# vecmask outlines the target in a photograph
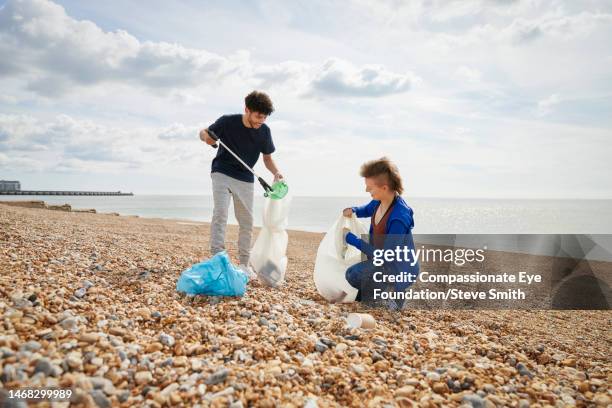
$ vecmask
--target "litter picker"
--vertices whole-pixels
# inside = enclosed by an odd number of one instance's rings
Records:
[[[287,195],[288,191],[288,185],[282,180],[277,181],[271,186],[261,177],[255,173],[255,171],[249,166],[235,153],[224,144],[219,138],[211,129],[205,130],[211,138],[218,143],[211,145],[213,148],[217,148],[219,144],[231,154],[247,169],[255,176],[265,191],[264,196],[269,197],[273,199],[282,199]]]

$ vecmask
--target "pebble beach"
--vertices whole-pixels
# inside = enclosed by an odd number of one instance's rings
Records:
[[[285,284],[275,289],[251,281],[243,298],[188,296],[176,292],[176,282],[181,272],[193,264],[209,257],[209,224],[203,223],[17,207],[0,204],[0,377],[4,399],[8,389],[49,387],[70,388],[74,393],[70,402],[40,402],[31,406],[129,407],[133,406],[292,407],[517,407],[612,406],[612,313],[608,311],[497,311],[365,310],[377,319],[375,329],[351,329],[345,320],[349,313],[365,311],[359,304],[330,304],[317,293],[312,276],[317,249],[323,234],[289,230],[288,265]],[[228,226],[227,251],[237,264],[237,227]]]

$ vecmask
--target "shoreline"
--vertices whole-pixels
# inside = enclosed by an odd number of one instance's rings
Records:
[[[210,226],[210,222],[206,221],[201,221],[189,219],[175,218],[149,217],[145,217],[138,215],[122,214],[115,212],[100,212],[96,209],[90,209],[72,208],[72,206],[68,204],[60,205],[50,205],[42,200],[26,200],[4,201],[0,200],[0,206],[5,205],[9,207],[29,208],[38,209],[43,209],[51,211],[60,211],[76,213],[88,213],[101,215],[131,218],[136,218],[146,220],[152,220],[174,222],[183,225],[203,225]],[[286,229],[287,232],[302,233],[308,233],[324,235],[325,232],[312,231],[300,229]],[[238,227],[238,224],[228,223],[227,226]],[[262,227],[255,226],[253,231],[257,231]]]
[[[62,211],[77,213],[86,213],[137,219],[163,221],[175,223],[181,225],[203,226],[210,227],[210,222],[184,218],[147,217],[138,215],[122,214],[115,212],[99,212],[94,208],[89,209],[73,208],[68,204],[58,205],[50,205],[42,200],[27,200],[5,201],[0,200],[0,206],[5,205],[13,207],[45,209],[49,210]],[[457,235],[452,233],[430,234],[415,233],[415,244],[417,248],[421,245],[437,247],[445,247],[449,245],[444,243],[445,239],[440,240],[440,237]],[[522,249],[517,248],[510,250],[503,246],[493,247],[489,245],[490,250],[496,252],[501,252],[511,254],[516,254],[542,256],[551,256],[550,254]],[[306,229],[286,228],[287,233],[305,233],[318,235],[322,238],[328,231],[314,231]],[[607,254],[605,258],[599,257],[588,258],[589,260],[601,262],[612,262],[611,254]],[[468,239],[473,242],[465,248],[478,248],[482,247],[474,243],[479,240]],[[499,234],[465,234],[469,236],[476,236],[497,235]],[[238,224],[228,222],[228,227],[238,228]],[[253,231],[255,233],[260,230],[262,226],[254,226]],[[606,235],[608,234],[566,234],[569,235]],[[523,234],[527,235],[565,235],[563,234]],[[254,233],[253,243],[257,236]],[[521,234],[507,234],[510,235],[523,235]],[[420,239],[425,241],[416,241]]]
[[[612,234],[612,208],[607,201],[591,201],[587,204],[573,200],[536,201],[508,201],[490,200],[486,202],[475,200],[432,200],[413,198],[410,203],[416,214],[416,227],[413,234],[505,234],[509,232],[520,234]],[[104,212],[117,212],[126,216],[130,215],[202,222],[209,222],[212,217],[213,204],[210,196],[139,196],[127,198],[116,197],[98,198],[76,197],[72,199],[39,196],[29,198],[60,206],[68,203],[77,208],[89,208]],[[365,202],[367,198],[321,198],[295,197],[290,209],[289,228],[297,231],[326,232],[336,219],[341,209],[347,206]],[[262,226],[263,197],[255,197],[254,210],[255,225]],[[238,223],[232,214],[228,215],[230,223]],[[566,213],[571,213],[573,217],[566,217]]]

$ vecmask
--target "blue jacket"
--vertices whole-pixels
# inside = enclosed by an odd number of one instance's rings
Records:
[[[384,245],[384,249],[390,249],[394,250],[398,246],[403,248],[405,246],[411,249],[415,249],[414,241],[411,231],[414,226],[413,211],[401,196],[397,196],[391,212],[387,220],[386,229],[386,235]],[[398,261],[391,263],[385,263],[385,273],[394,274],[398,274],[402,272],[407,272],[411,274],[416,278],[419,272],[419,265],[418,261],[411,267],[412,254],[407,261]],[[364,206],[352,207],[353,212],[359,218],[371,217],[376,211],[381,202],[377,200],[373,200]],[[359,238],[359,245],[356,247],[361,250],[369,259],[373,259],[373,253],[376,248]],[[412,283],[395,283],[396,290],[403,290]],[[370,238],[370,242],[373,242],[373,225],[370,225],[369,234]]]

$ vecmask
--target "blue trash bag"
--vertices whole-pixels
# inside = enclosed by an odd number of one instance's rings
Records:
[[[181,273],[177,283],[177,291],[189,294],[196,295],[233,296],[243,296],[246,290],[246,285],[248,281],[247,275],[241,270],[232,264],[226,251],[221,251],[208,260],[193,265]]]

